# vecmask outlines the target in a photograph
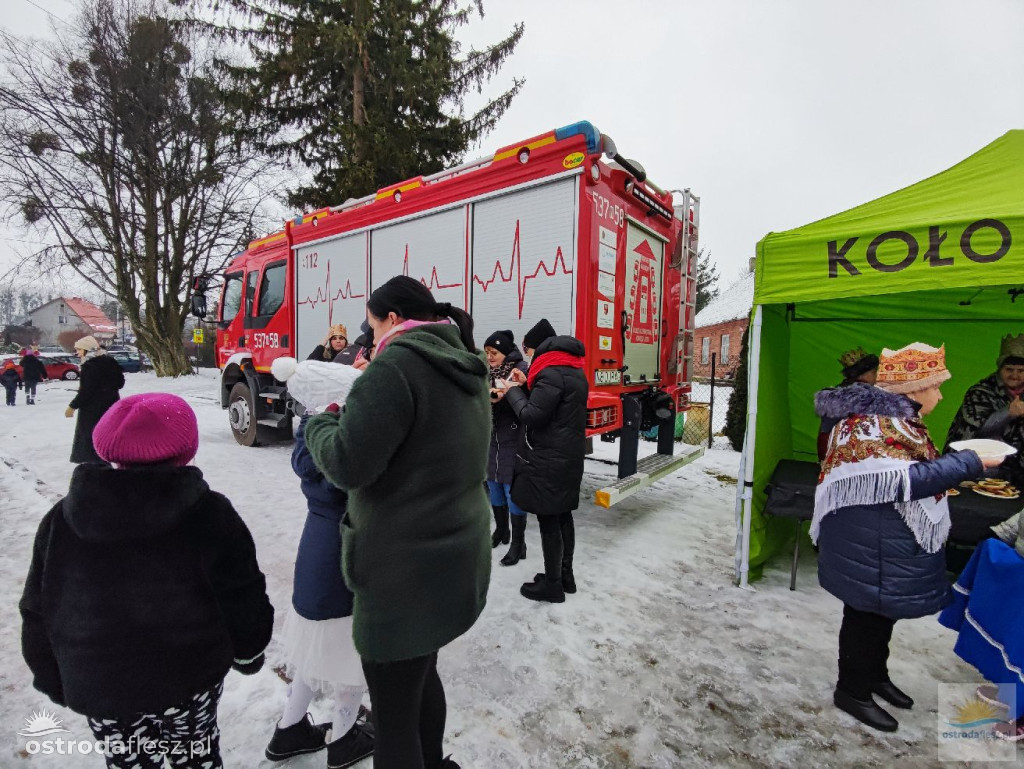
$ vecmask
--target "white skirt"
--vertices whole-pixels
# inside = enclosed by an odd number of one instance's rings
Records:
[[[365,680],[359,655],[355,649],[352,636],[353,620],[352,616],[323,620],[311,620],[301,617],[291,606],[283,626],[280,641],[287,661],[286,670],[290,678],[303,680],[312,690],[326,694],[333,694],[336,687],[365,686]]]

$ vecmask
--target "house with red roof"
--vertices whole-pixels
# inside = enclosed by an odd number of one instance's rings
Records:
[[[116,324],[96,305],[79,297],[58,297],[29,312],[29,324],[42,332],[39,345],[62,345],[67,347],[67,332],[80,332],[80,336],[92,335],[102,344],[107,344],[112,341],[117,331]]]

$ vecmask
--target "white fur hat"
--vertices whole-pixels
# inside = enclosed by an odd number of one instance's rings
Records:
[[[332,403],[344,404],[355,381],[361,373],[358,369],[342,364],[310,360],[298,362],[293,357],[283,357],[272,361],[271,372],[275,379],[286,383],[291,396],[305,407],[308,413],[319,413]]]

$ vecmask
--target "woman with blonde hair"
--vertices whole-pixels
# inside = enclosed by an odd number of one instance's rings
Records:
[[[116,360],[110,357],[93,336],[87,336],[75,342],[75,350],[81,360],[79,391],[65,411],[65,416],[70,419],[78,412],[71,456],[72,463],[104,463],[93,447],[93,430],[107,410],[121,398],[119,393],[125,383],[123,370]]]
[[[815,398],[819,416],[835,419],[816,491],[811,536],[819,546],[819,583],[845,604],[839,636],[839,678],[834,694],[834,705],[869,726],[882,731],[896,731],[898,721],[872,699],[874,694],[897,708],[911,709],[914,701],[890,680],[887,663],[892,632],[896,620],[935,614],[951,601],[943,549],[951,525],[945,491],[999,463],[967,450],[940,457],[922,420],[941,401],[940,385],[951,377],[946,367],[944,349],[916,342],[898,350],[883,349],[875,385],[858,382],[845,387],[820,391]]]

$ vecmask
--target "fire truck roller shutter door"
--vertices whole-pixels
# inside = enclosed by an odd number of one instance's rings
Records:
[[[511,329],[518,345],[524,335],[541,317],[547,318],[559,334],[575,334],[576,229],[579,216],[577,202],[578,176],[512,192],[473,205],[472,311],[476,328],[485,333],[494,328]]]

